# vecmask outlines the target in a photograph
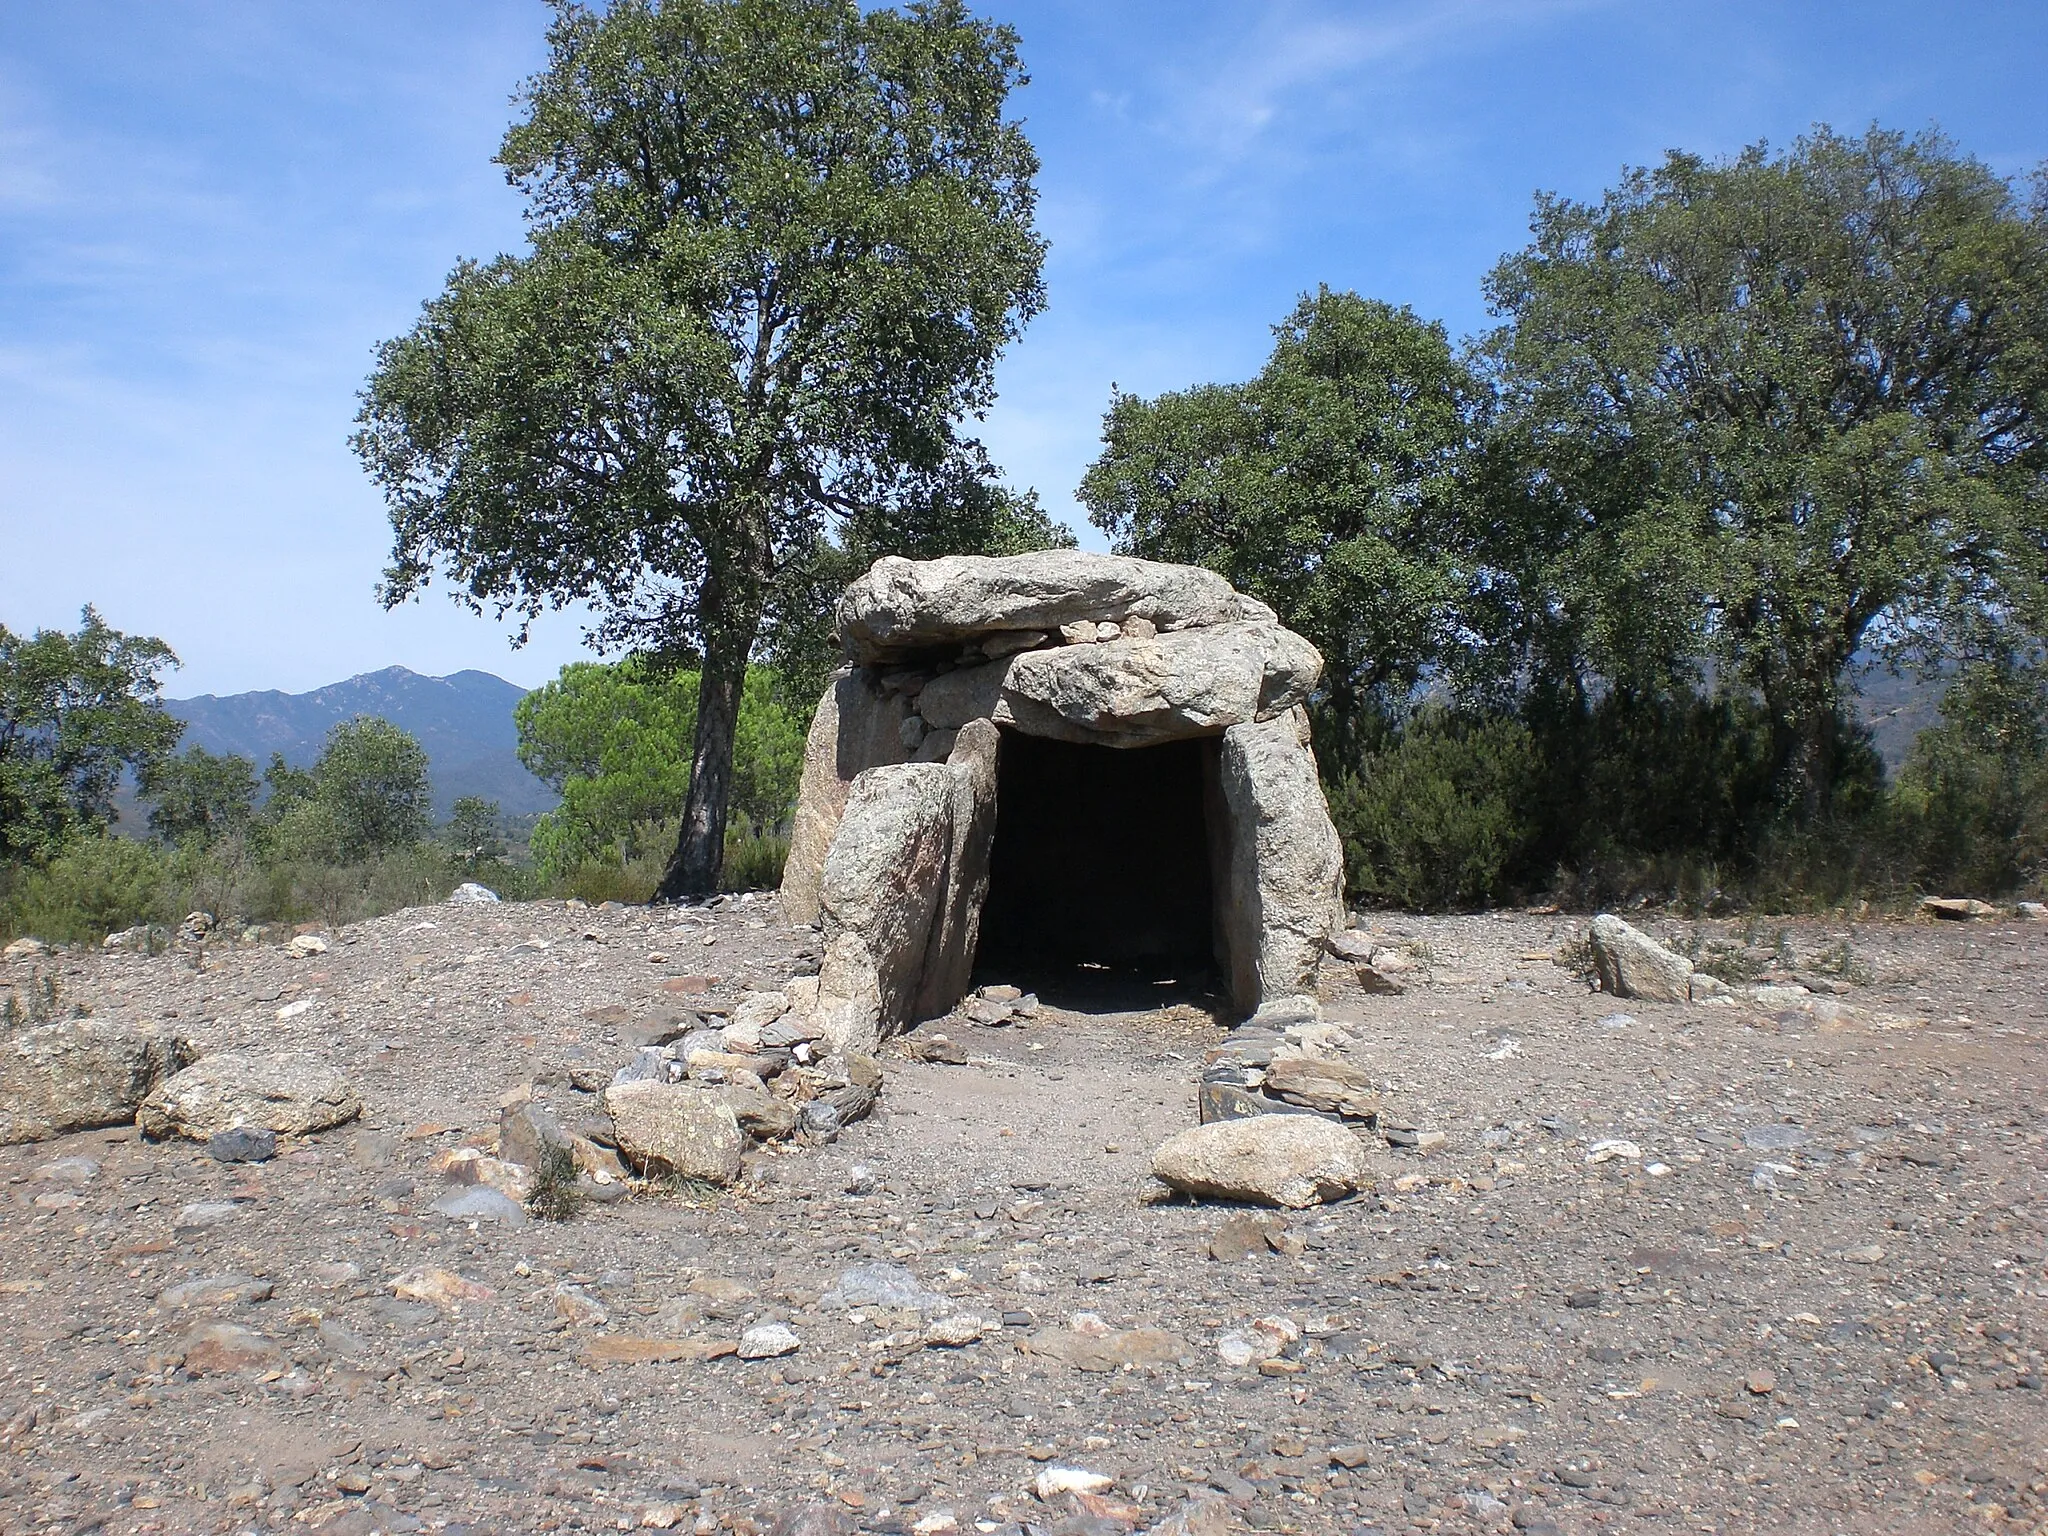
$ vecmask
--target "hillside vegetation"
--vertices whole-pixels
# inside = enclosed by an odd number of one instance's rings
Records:
[[[1324,287],[1299,300],[1254,379],[1111,401],[1081,499],[1119,552],[1213,567],[1319,646],[1328,667],[1313,704],[1316,746],[1356,901],[1431,910],[1531,899],[1807,908],[1942,892],[2040,894],[2048,845],[2048,210],[1936,133],[1909,138],[1873,128],[1712,163],[1681,153],[1629,174],[1597,203],[1539,199],[1530,246],[1501,260],[1486,284],[1499,326],[1463,345],[1407,309]],[[88,609],[77,633],[0,634],[0,853],[7,927],[78,937],[196,907],[268,921],[374,912],[484,876],[510,889],[627,898],[776,883],[813,699],[836,654],[825,622],[837,586],[879,554],[1005,553],[1062,542],[1035,499],[999,487],[978,447],[933,418],[933,437],[862,494],[803,490],[782,556],[745,569],[745,612],[682,635],[636,612],[659,572],[639,571],[600,638],[627,646],[624,661],[575,665],[517,705],[519,760],[561,798],[514,857],[493,803],[467,798],[433,831],[420,743],[374,716],[334,722],[310,768],[189,746],[157,694],[169,647],[114,631]],[[486,469],[513,471],[532,446],[516,435],[478,443],[474,506],[412,506],[399,517],[406,591],[426,579],[432,551],[500,570],[460,518],[486,515]],[[413,365],[460,339],[428,327],[388,350],[359,446],[388,475],[413,460]],[[1889,773],[1858,710],[1857,678],[1877,679],[1893,722],[1930,717]],[[951,403],[978,399],[1009,323],[988,315],[959,358]],[[1002,125],[1010,222],[974,238],[1028,238],[1030,154]],[[504,304],[548,265],[466,277],[443,306]],[[114,788],[132,772],[151,808],[148,842],[108,838]],[[1012,71],[1006,33],[949,34],[999,96]],[[989,274],[989,304],[1036,302],[1034,245]],[[584,560],[538,522],[521,525],[513,558],[546,570]],[[613,38],[596,22],[555,39],[564,58],[660,41]],[[531,316],[497,315],[504,350],[467,362],[517,371]],[[675,512],[700,540],[753,528],[708,502]],[[522,173],[552,185],[545,134],[516,129]],[[524,576],[493,597],[530,605],[552,599]],[[590,507],[595,524],[627,514],[611,487]]]

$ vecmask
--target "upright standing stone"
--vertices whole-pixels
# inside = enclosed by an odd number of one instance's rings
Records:
[[[1317,967],[1329,936],[1343,928],[1342,847],[1329,817],[1311,750],[1306,712],[1298,708],[1274,720],[1236,726],[1224,733],[1219,773],[1221,799],[1225,809],[1227,873],[1216,885],[1232,994],[1242,1005],[1299,994],[1315,994]]]
[[[1612,914],[1599,914],[1591,924],[1590,939],[1597,975],[1602,989],[1614,996],[1655,1001],[1688,1002],[1694,964]]]
[[[980,916],[988,888],[996,806],[999,732],[988,720],[973,720],[961,729],[946,764],[950,780],[950,841],[944,888],[913,1011],[916,1019],[944,1014],[968,989],[974,962]]]
[[[848,668],[836,673],[823,694],[808,734],[798,802],[791,829],[791,842],[780,893],[785,920],[801,924],[817,922],[824,867],[854,780],[869,768],[903,762],[908,757],[901,741],[902,725],[911,712],[908,701],[899,694],[886,694],[867,670]]]

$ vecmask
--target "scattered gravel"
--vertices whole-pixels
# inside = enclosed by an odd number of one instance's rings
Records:
[[[756,1529],[808,1506],[804,1531],[1066,1530],[1266,1528],[1323,1531],[2034,1530],[2048,1514],[2044,1340],[2048,925],[2005,922],[1637,924],[1680,950],[1701,935],[1771,991],[1728,1007],[1630,1001],[1626,1018],[1572,970],[1585,918],[1527,913],[1368,922],[1401,993],[1360,992],[1349,965],[1327,964],[1324,1012],[1357,1036],[1340,1056],[1373,1077],[1395,1146],[1372,1140],[1366,1194],[1299,1213],[1247,1212],[1170,1198],[1148,1176],[1153,1148],[1192,1122],[1201,1058],[1225,1033],[1199,983],[1126,988],[1048,976],[984,977],[1035,991],[1037,1011],[987,1026],[956,1015],[889,1047],[880,1105],[828,1145],[754,1150],[734,1191],[682,1184],[587,1201],[570,1221],[525,1220],[498,1189],[451,1182],[454,1148],[493,1145],[505,1096],[528,1094],[574,1132],[597,1112],[597,1087],[680,1010],[725,1011],[815,963],[816,933],[780,925],[765,897],[697,911],[474,903],[405,912],[300,945],[15,956],[0,963],[0,988],[46,970],[98,1017],[173,1025],[207,1051],[310,1050],[348,1077],[363,1118],[245,1163],[117,1128],[0,1150],[1,1504],[9,1531]]]

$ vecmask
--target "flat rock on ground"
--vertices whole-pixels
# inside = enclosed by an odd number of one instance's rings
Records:
[[[1372,1077],[1385,1123],[1419,1145],[1370,1148],[1368,1193],[1287,1217],[1268,1243],[1213,1241],[1241,1211],[1167,1196],[1148,1176],[1153,1149],[1191,1123],[1200,1058],[1224,1033],[1201,982],[1087,990],[1054,976],[983,976],[1037,990],[1039,1013],[999,1028],[943,1022],[964,1064],[915,1063],[892,1045],[878,1110],[823,1147],[752,1153],[734,1190],[672,1185],[523,1226],[437,1214],[443,1153],[492,1142],[505,1094],[527,1092],[572,1131],[592,1119],[603,1078],[677,1010],[727,1007],[815,962],[816,940],[757,899],[705,911],[490,904],[409,911],[328,934],[328,952],[294,959],[279,947],[18,956],[0,963],[0,989],[54,968],[67,996],[109,1016],[169,1021],[209,1051],[310,1049],[348,1076],[363,1117],[244,1165],[118,1127],[0,1151],[0,1506],[8,1528],[86,1531],[769,1529],[777,1512],[817,1530],[1001,1529],[1082,1519],[1192,1530],[2023,1531],[2048,1517],[2043,1395],[2048,928],[2010,921],[1636,925],[1771,992],[1733,1007],[1613,1001],[1576,974],[1587,918],[1519,913],[1378,921],[1374,942],[1404,956],[1403,996],[1361,995],[1346,966],[1325,966],[1324,1012],[1357,1034],[1340,1058]],[[903,1267],[949,1307],[819,1304],[845,1270],[876,1263]],[[1093,1506],[1037,1478],[1053,1466],[1112,1480]]]

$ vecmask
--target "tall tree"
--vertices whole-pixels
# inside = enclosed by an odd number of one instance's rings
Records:
[[[125,635],[109,627],[89,605],[75,634],[43,629],[23,638],[0,624],[0,861],[44,860],[56,854],[73,831],[107,826],[114,818],[113,796],[125,772],[145,771],[173,748],[184,728],[161,705],[159,673],[179,663],[170,648],[158,639]]]
[[[1658,168],[1632,171],[1596,205],[1546,197],[1537,204],[1531,245],[1495,268],[1488,294],[1507,323],[1489,345],[1503,406],[1496,441],[1520,467],[1517,567],[1536,665],[1572,669],[1572,686],[1682,693],[1704,679],[1753,692],[1770,711],[1780,796],[1806,819],[1825,811],[1839,761],[1844,673],[1858,654],[1929,666],[2027,647],[2044,634],[2048,512],[2048,213],[1937,134],[1840,136],[1824,128],[1775,157],[1761,144],[1724,163],[1672,152]]]
[[[311,771],[313,804],[330,819],[336,835],[339,858],[351,860],[415,845],[424,839],[430,823],[429,759],[419,741],[394,723],[378,717],[361,715],[332,726],[321,756]]]
[[[1275,330],[1274,352],[1258,376],[1243,384],[1202,386],[1150,399],[1118,393],[1104,419],[1104,451],[1083,480],[1079,496],[1121,553],[1207,565],[1266,602],[1322,651],[1327,669],[1317,712],[1334,745],[1347,749],[1378,714],[1402,708],[1413,685],[1455,640],[1465,582],[1456,480],[1472,439],[1480,391],[1453,351],[1443,328],[1400,308],[1325,288],[1307,296]]]
[[[366,390],[355,447],[386,493],[396,538],[383,598],[396,604],[443,570],[466,602],[532,618],[547,607],[584,602],[596,616],[593,640],[701,664],[688,797],[662,897],[708,893],[716,884],[729,796],[734,722],[764,613],[785,578],[814,564],[822,531],[839,519],[904,505],[978,453],[956,425],[990,403],[995,357],[1042,303],[1042,243],[1033,228],[1035,153],[1004,102],[1023,77],[1012,30],[974,20],[959,0],[863,11],[856,0],[619,0],[602,11],[556,0],[548,66],[531,81],[497,158],[530,201],[530,251],[458,268],[412,332],[385,345]]]
[[[165,757],[143,770],[139,784],[142,799],[149,802],[148,824],[155,835],[169,844],[205,846],[249,827],[253,822],[258,783],[253,760],[235,753],[215,754],[196,744],[178,755]]]

